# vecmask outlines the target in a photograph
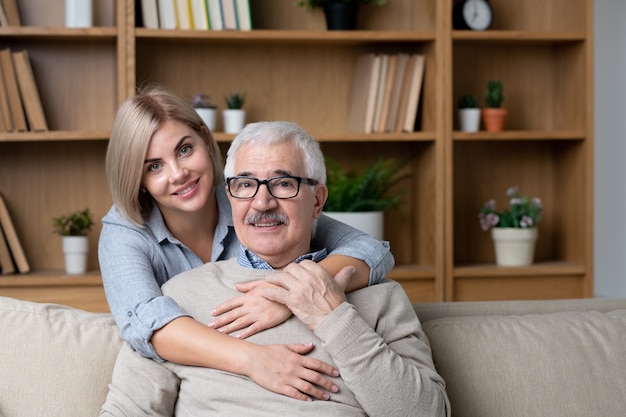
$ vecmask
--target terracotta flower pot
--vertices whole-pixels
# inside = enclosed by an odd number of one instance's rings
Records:
[[[498,132],[503,130],[507,114],[507,109],[503,108],[485,108],[482,110],[483,122],[484,126],[487,131],[492,132]]]

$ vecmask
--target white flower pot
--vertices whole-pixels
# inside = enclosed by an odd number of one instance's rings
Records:
[[[246,111],[243,109],[227,109],[223,111],[223,115],[224,133],[238,134],[243,128],[245,123]]]
[[[196,108],[196,111],[202,119],[207,126],[211,132],[215,132],[216,126],[216,114],[217,112],[215,108]]]
[[[459,119],[460,127],[461,131],[468,132],[475,132],[479,131],[480,125],[481,110],[478,108],[465,108],[463,109],[459,109]]]
[[[323,214],[327,215],[327,216],[351,226],[370,235],[379,240],[383,240],[384,230],[384,214],[382,211],[370,212],[330,212],[324,211]]]
[[[87,257],[89,246],[87,236],[62,236],[62,246],[65,259],[65,263],[66,273],[70,275],[84,274],[87,270]]]
[[[526,266],[533,263],[535,246],[537,235],[537,228],[498,228],[496,227],[492,229],[492,238],[494,242],[496,264],[500,266]]]
[[[92,0],[65,0],[65,13],[66,27],[73,28],[87,28],[93,26],[93,19]]]

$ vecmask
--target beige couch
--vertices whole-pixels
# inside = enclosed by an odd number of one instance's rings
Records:
[[[594,300],[416,304],[415,309],[430,340],[436,365],[446,382],[454,416],[499,417],[565,417],[626,416],[626,300]],[[29,417],[44,416],[83,417],[96,416],[107,392],[107,387],[120,342],[115,324],[108,314],[95,314],[56,305],[39,304],[0,297],[0,417]]]

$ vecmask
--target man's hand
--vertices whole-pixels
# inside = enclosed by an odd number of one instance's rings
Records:
[[[301,321],[311,330],[315,330],[321,321],[337,307],[346,300],[345,288],[354,272],[354,268],[350,266],[342,269],[334,278],[323,268],[313,261],[305,260],[298,264],[291,263],[280,272],[266,276],[266,281],[275,286],[258,288],[257,293],[273,301],[286,305],[293,313]]]
[[[209,326],[221,332],[228,334],[235,331],[243,329],[237,336],[239,338],[245,338],[264,330],[276,326],[291,317],[292,313],[287,307],[281,304],[270,300],[258,294],[255,290],[262,287],[274,287],[263,280],[259,280],[237,285],[237,289],[245,294],[231,299],[221,304],[215,308],[212,314],[219,317],[209,324]]]

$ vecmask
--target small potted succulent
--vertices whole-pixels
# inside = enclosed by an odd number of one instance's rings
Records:
[[[324,207],[324,214],[350,225],[379,239],[383,238],[384,223],[383,225],[384,211],[397,206],[402,195],[401,191],[394,191],[393,187],[406,176],[401,174],[407,162],[381,158],[376,163],[359,170],[343,170],[337,163],[326,157],[328,198]]]
[[[491,230],[495,247],[496,263],[502,266],[523,266],[532,264],[534,256],[534,250],[537,234],[536,224],[541,218],[543,207],[540,198],[520,194],[518,186],[512,186],[506,192],[509,202],[510,208],[498,211],[496,207],[496,202],[492,199],[486,202],[479,210],[479,220],[481,227],[484,231]]]
[[[227,109],[223,110],[223,120],[225,133],[237,134],[243,129],[245,122],[246,112],[243,108],[245,101],[245,93],[233,92],[226,95],[225,98]]]
[[[212,104],[208,95],[203,93],[195,93],[192,98],[192,104],[195,109],[207,126],[212,132],[215,131],[216,125],[216,112],[217,106]]]
[[[319,8],[323,9],[328,30],[355,30],[356,26],[358,11],[361,4],[365,5],[372,4],[381,6],[385,4],[387,0],[301,0],[296,3],[300,6],[305,7],[311,10]]]
[[[508,109],[502,108],[502,101],[504,100],[503,85],[501,81],[497,80],[489,80],[487,86],[487,90],[485,94],[485,98],[487,107],[483,109],[482,113],[485,129],[490,132],[498,132],[503,130]]]
[[[65,258],[65,263],[66,273],[71,275],[82,274],[86,272],[87,268],[87,255],[89,248],[87,236],[93,225],[90,210],[87,208],[82,211],[79,211],[53,218],[54,232],[62,236],[62,247]]]
[[[468,132],[478,132],[480,125],[480,118],[481,112],[476,97],[472,95],[464,95],[458,100],[459,122],[461,131]]]

